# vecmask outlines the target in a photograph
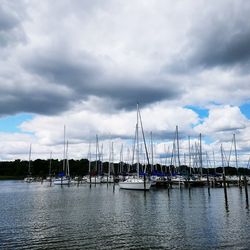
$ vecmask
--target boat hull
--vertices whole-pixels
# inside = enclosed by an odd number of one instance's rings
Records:
[[[70,185],[71,181],[70,179],[55,179],[53,183],[55,184],[53,185]]]
[[[96,184],[100,184],[102,179],[100,178],[102,177],[91,177],[91,179],[89,178],[87,179],[87,183]]]
[[[134,181],[127,180],[123,182],[119,182],[119,186],[121,189],[136,190],[149,190],[151,186],[151,182],[146,181],[144,185],[144,181],[138,181],[134,180]]]

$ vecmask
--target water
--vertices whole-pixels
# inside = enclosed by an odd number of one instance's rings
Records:
[[[68,187],[50,186],[45,183],[24,183],[20,181],[0,181],[0,249],[7,249],[250,249],[250,224],[249,209],[246,208],[245,193],[235,186],[228,189],[228,208],[226,210],[223,189],[219,188],[211,189],[210,197],[206,188],[181,189],[175,188],[171,190],[163,189],[153,189],[146,193],[139,191],[120,190],[117,185],[113,192],[113,185],[108,186],[105,184],[89,187],[89,185],[72,186]]]

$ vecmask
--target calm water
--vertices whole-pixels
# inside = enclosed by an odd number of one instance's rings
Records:
[[[51,187],[45,183],[24,183],[20,181],[0,181],[0,249],[7,249],[250,249],[250,218],[249,211],[246,207],[245,192],[236,187],[228,188],[229,209],[225,208],[223,188],[211,189],[210,197],[206,188],[184,189],[175,188],[169,191],[165,189],[152,189],[145,195],[143,191],[136,191],[120,190],[117,185],[113,193],[113,186],[104,184],[90,187],[86,185],[66,187],[55,186]]]

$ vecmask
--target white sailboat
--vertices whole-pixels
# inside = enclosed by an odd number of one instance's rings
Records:
[[[102,181],[102,183],[114,183],[114,175],[111,175],[111,172],[113,172],[114,174],[113,159],[114,161],[113,156],[114,152],[113,151],[113,143],[112,141],[111,145],[109,157],[108,172],[107,174],[103,176]]]
[[[92,184],[100,184],[102,181],[102,176],[98,175],[99,171],[98,172],[99,168],[98,165],[100,162],[99,144],[98,140],[98,137],[96,134],[96,156],[95,165],[96,163],[95,170],[96,171],[95,175],[91,175],[91,146],[89,146],[89,158],[90,156],[89,164],[89,178],[87,179],[87,183]]]
[[[63,173],[61,173],[59,177],[54,180],[54,185],[69,185],[71,182],[70,174],[69,169],[68,152],[68,140],[67,142],[67,146],[65,150],[65,125],[64,127],[64,149],[63,166]],[[64,172],[65,170],[65,174],[64,176]]]
[[[24,178],[24,181],[28,183],[30,183],[34,181],[35,180],[31,175],[31,147],[32,147],[30,143],[29,157],[28,170],[28,176]]]
[[[140,178],[139,173],[139,131],[139,119],[140,117],[140,121],[142,133],[143,133],[142,123],[140,113],[138,103],[137,105],[137,114],[136,133],[135,139],[136,147],[137,158],[136,169],[136,175],[134,176],[129,176],[126,180],[119,182],[119,186],[121,189],[140,190],[149,190],[151,186],[151,182],[145,178],[147,177],[145,176],[142,178]],[[145,148],[146,150],[146,145],[144,140]]]

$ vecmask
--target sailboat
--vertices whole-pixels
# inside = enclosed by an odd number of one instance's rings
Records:
[[[136,168],[136,175],[132,176],[129,176],[126,180],[119,182],[119,186],[121,189],[140,190],[149,190],[151,186],[151,182],[148,180],[147,180],[145,175],[144,174],[144,178],[140,178],[139,173],[139,118],[140,120],[141,128],[143,136],[144,139],[144,135],[142,124],[139,108],[138,103],[137,105],[137,120],[136,127],[135,140],[137,157]],[[147,152],[145,140],[144,140],[144,144],[146,152],[147,155]],[[148,154],[147,157],[148,159]]]
[[[28,173],[27,177],[24,178],[24,181],[28,183],[30,183],[34,181],[35,180],[31,175],[31,145],[30,143],[29,158],[28,169]]]
[[[109,157],[108,172],[102,179],[102,183],[114,183],[114,175],[111,175],[111,171],[112,172],[114,173],[113,164],[113,153],[114,155],[113,148],[113,143],[112,141],[111,145]]]
[[[68,142],[67,140],[67,145],[65,150],[65,125],[64,127],[64,149],[63,166],[63,172],[58,175],[60,176],[53,181],[54,185],[69,185],[71,182],[70,174],[69,169],[68,152]],[[65,170],[65,175],[64,173]]]
[[[94,184],[100,184],[102,180],[102,176],[100,175],[99,174],[99,167],[100,159],[99,144],[98,135],[96,135],[96,156],[95,165],[96,163],[95,168],[95,173],[93,177],[91,174],[91,159],[89,161],[89,178],[87,179],[87,183]],[[91,150],[91,149],[89,145],[89,154],[91,158]]]

